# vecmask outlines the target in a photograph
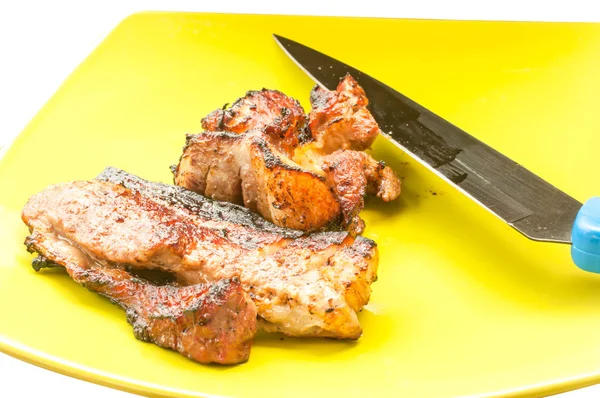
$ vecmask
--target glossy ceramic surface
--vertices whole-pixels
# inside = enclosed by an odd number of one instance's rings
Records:
[[[258,335],[248,364],[230,367],[200,365],[169,351],[135,340],[122,310],[78,285],[56,269],[35,273],[22,241],[28,235],[19,213],[27,198],[52,183],[92,178],[110,164],[151,180],[170,182],[169,165],[177,162],[187,132],[200,132],[200,118],[251,89],[273,88],[299,99],[306,109],[312,82],[282,52],[270,34],[277,33],[323,51],[380,79],[514,159],[579,200],[600,194],[596,150],[600,145],[598,99],[600,83],[600,26],[591,24],[553,24],[159,13],[142,13],[124,20],[96,50],[76,69],[12,145],[0,161],[0,349],[25,360],[74,376],[144,394],[253,397],[310,396],[387,396],[528,395],[560,391],[600,381],[600,276],[583,272],[572,264],[567,245],[533,243],[445,184],[381,137],[373,147],[373,156],[385,160],[404,180],[404,191],[397,201],[386,204],[370,198],[363,214],[367,224],[366,235],[378,242],[381,254],[379,279],[375,284],[371,302],[360,316],[365,332],[357,342],[283,338],[277,335]]]

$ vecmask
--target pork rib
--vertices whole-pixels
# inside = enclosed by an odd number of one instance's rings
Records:
[[[51,186],[31,198],[23,210],[23,218],[32,232],[32,239],[43,241],[48,237],[58,237],[84,252],[97,263],[107,267],[133,266],[137,268],[158,269],[174,273],[182,284],[187,285],[237,277],[256,305],[258,315],[267,330],[278,331],[294,336],[316,336],[355,339],[363,333],[356,314],[368,302],[371,291],[370,286],[376,277],[378,255],[375,243],[362,237],[354,238],[346,232],[331,232],[302,236],[301,232],[278,227],[265,221],[245,208],[231,204],[215,202],[180,187],[148,182],[125,172],[109,168],[95,181],[79,181]]]

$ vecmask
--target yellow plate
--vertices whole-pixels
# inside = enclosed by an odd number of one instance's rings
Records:
[[[300,99],[306,110],[312,82],[283,54],[270,35],[273,31],[328,53],[384,81],[478,137],[581,200],[600,193],[596,159],[599,146],[600,25],[220,15],[208,14],[143,13],[129,17],[78,67],[13,144],[0,163],[0,348],[11,355],[75,377],[146,394],[280,397],[285,396],[450,396],[479,394],[526,395],[557,392],[600,381],[600,276],[579,271],[571,262],[567,246],[531,242],[459,194],[380,137],[372,151],[404,177],[404,192],[398,201],[388,204],[369,199],[364,215],[368,236],[378,241],[381,253],[380,272],[369,306],[360,316],[365,333],[357,343],[258,336],[249,363],[233,367],[202,366],[177,354],[134,339],[123,311],[54,270],[34,273],[22,242],[28,232],[18,217],[27,198],[53,182],[92,178],[109,164],[150,179],[171,182],[168,166],[177,161],[187,132],[198,132],[203,115],[251,89],[274,88]]]

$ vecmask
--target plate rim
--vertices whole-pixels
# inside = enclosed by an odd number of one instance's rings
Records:
[[[118,375],[76,363],[31,347],[3,335],[0,329],[0,352],[13,358],[47,370],[83,381],[134,394],[153,397],[229,398],[226,396],[168,387]],[[129,20],[141,16],[153,14],[182,14],[244,16],[265,16],[265,14],[162,10],[148,9],[131,12],[106,30],[106,34],[94,40],[71,71],[59,83],[41,106],[26,123],[19,132],[0,145],[0,168],[7,154],[13,149],[14,145],[23,135],[54,96],[70,78],[71,76],[114,31]],[[530,384],[518,387],[475,395],[479,397],[528,397],[558,394],[600,384],[600,369],[592,372]],[[593,22],[559,22],[551,21],[456,19],[415,18],[321,16],[297,14],[271,14],[272,17],[332,18],[351,19],[366,19],[370,20],[385,19],[409,21],[470,22],[557,24],[600,24]]]
[[[38,367],[64,375],[95,384],[135,394],[153,397],[163,397],[226,398],[227,396],[217,395],[167,387],[121,376],[111,373],[104,372],[97,369],[74,363],[32,348],[26,345],[7,338],[0,334],[0,352]],[[600,369],[593,372],[524,386],[477,395],[479,397],[525,397],[545,395],[553,395],[579,389],[600,383]]]
[[[179,397],[208,398],[226,398],[226,396],[217,395],[167,387],[121,376],[83,365],[75,363],[30,347],[29,346],[8,338],[0,334],[0,352],[16,359],[47,370],[95,384],[139,395],[155,397],[171,397],[175,396]]]

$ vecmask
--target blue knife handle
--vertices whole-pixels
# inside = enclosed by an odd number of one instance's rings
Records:
[[[576,216],[572,232],[572,237],[571,255],[574,262],[579,268],[589,272],[600,273],[600,197],[593,197],[584,204]]]

